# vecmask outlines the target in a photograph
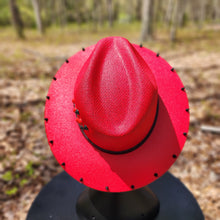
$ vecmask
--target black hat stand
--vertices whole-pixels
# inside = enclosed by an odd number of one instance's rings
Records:
[[[152,219],[159,220],[204,220],[203,214],[197,202],[189,190],[183,185],[181,181],[168,172],[146,187],[128,192],[120,193],[114,193],[102,192],[90,189],[75,180],[64,171],[53,178],[40,192],[32,204],[27,216],[27,220],[109,220],[135,220],[139,219],[146,220]]]
[[[88,188],[83,191],[79,197],[76,205],[76,209],[79,219],[82,220],[97,219],[104,220],[108,219],[115,220],[139,220],[148,219],[150,220],[155,219],[159,211],[159,201],[154,193],[148,187],[144,187],[133,191],[118,193],[113,193],[103,192]]]

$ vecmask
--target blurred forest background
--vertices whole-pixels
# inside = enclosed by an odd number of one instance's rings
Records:
[[[190,103],[191,123],[187,143],[182,153],[170,170],[177,177],[190,189],[198,201],[207,220],[220,220],[220,95],[220,0],[106,0],[0,0],[0,159],[0,219],[7,220],[25,219],[28,210],[32,202],[43,186],[54,176],[62,170],[51,153],[45,135],[43,118],[45,99],[52,77],[66,59],[82,48],[94,44],[100,39],[107,36],[123,36],[133,43],[142,44],[146,47],[157,52],[173,66],[183,81]]]

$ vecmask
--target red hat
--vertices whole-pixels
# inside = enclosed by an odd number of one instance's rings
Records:
[[[175,161],[182,149],[186,140],[189,124],[189,109],[187,96],[183,85],[175,70],[162,58],[157,54],[141,46],[133,44],[121,37],[109,37],[100,40],[97,44],[84,49],[68,59],[57,72],[48,92],[45,110],[45,124],[47,137],[52,151],[57,160],[67,173],[77,180],[90,187],[98,190],[112,192],[121,192],[139,188],[145,186],[163,175]]]

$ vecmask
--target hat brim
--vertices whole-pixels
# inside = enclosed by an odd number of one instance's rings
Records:
[[[94,49],[94,45],[89,47],[85,51],[81,51],[68,59],[69,62],[64,63],[58,71],[49,89],[48,94],[49,98],[46,102],[45,109],[45,116],[48,120],[44,122],[48,141],[52,152],[59,163],[65,170],[70,175],[87,186],[101,191],[118,192],[127,191],[145,186],[152,182],[164,174],[176,160],[184,145],[189,126],[189,112],[185,110],[189,108],[187,96],[182,83],[178,75],[166,61],[151,50],[132,44],[148,64],[154,75],[158,86],[159,102],[158,114],[155,125],[150,135],[144,143],[137,149],[129,153],[116,155],[103,152],[92,146],[84,137],[76,121],[76,117],[73,111],[73,105],[72,101],[74,93],[74,87],[76,79],[84,63]]]

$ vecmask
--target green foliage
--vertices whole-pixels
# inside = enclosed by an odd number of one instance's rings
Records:
[[[99,27],[97,28],[104,30],[103,28],[104,24],[108,22],[108,12],[107,1],[103,0],[56,0],[46,0],[48,1],[40,0],[39,1],[41,17],[44,28],[45,29],[50,26],[60,26],[63,28],[76,23],[81,28],[84,24],[92,26],[91,24],[97,23]],[[114,23],[131,24],[136,21],[137,16],[141,14],[140,10],[137,11],[137,6],[141,1],[132,0],[128,2],[124,0],[113,0],[112,3]],[[35,14],[31,0],[16,0],[25,29],[30,28],[36,28]],[[200,2],[189,1],[188,7],[184,7],[183,15],[183,19],[181,20],[178,28],[188,26],[191,22],[196,20],[198,24],[199,22],[200,7],[196,13],[194,9],[198,4]],[[154,13],[154,23],[155,29],[160,28],[160,26],[164,25],[164,19],[166,16],[168,3],[163,3],[160,1],[155,1],[161,6],[157,6]],[[11,14],[9,6],[9,0],[0,0],[0,26],[6,26],[11,24]],[[204,19],[203,23],[207,22],[211,23],[219,21],[219,17],[214,10],[215,1],[210,1],[206,3]]]
[[[34,172],[34,170],[32,162],[29,162],[26,167],[26,170],[29,176],[32,176]]]
[[[26,27],[35,27],[35,20],[34,13],[32,8],[27,6],[28,5],[21,4],[19,7],[20,12],[23,22]]]
[[[17,0],[17,5],[19,9],[22,19],[23,22],[26,27],[34,27],[35,25],[35,21],[34,12],[32,6],[28,1],[24,0]],[[9,7],[9,1],[7,0],[0,0],[0,26],[6,26],[11,24],[11,13]]]
[[[29,182],[28,181],[27,179],[22,179],[20,182],[20,186],[22,187]]]
[[[12,171],[7,171],[7,172],[3,174],[2,179],[5,181],[11,181],[13,177],[12,175]]]
[[[181,27],[185,27],[189,21],[189,17],[187,13],[184,13],[183,18],[182,24],[181,25],[180,23]]]
[[[8,5],[8,1],[6,0],[1,0],[0,3],[0,25],[3,26],[9,25],[11,22],[11,17]]]
[[[5,194],[6,192],[6,196],[7,195],[11,196],[16,194],[18,190],[18,188],[16,187],[11,188],[13,189],[6,190]]]

